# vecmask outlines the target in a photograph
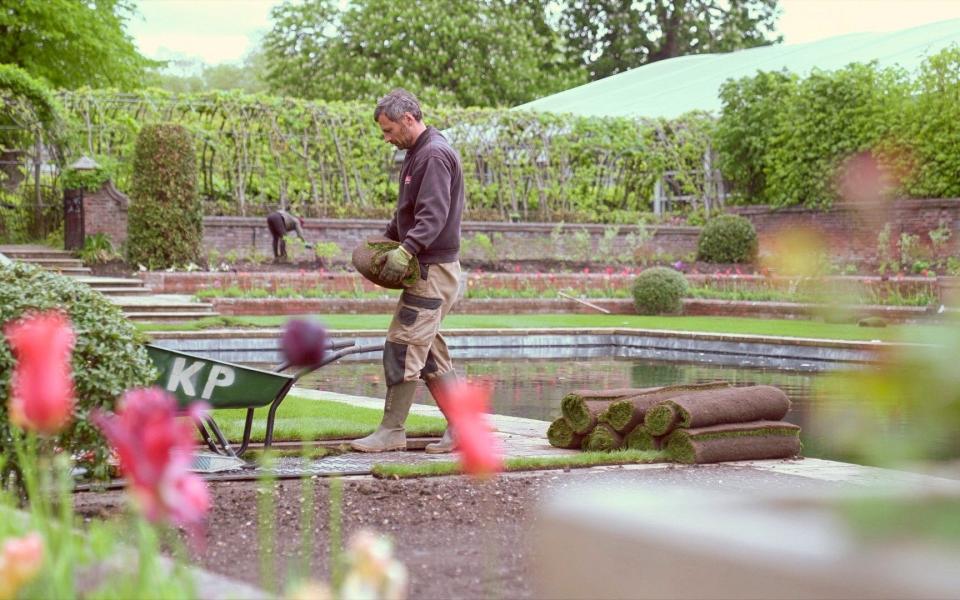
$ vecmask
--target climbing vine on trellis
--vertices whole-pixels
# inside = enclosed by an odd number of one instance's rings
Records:
[[[388,216],[396,195],[394,148],[384,143],[372,116],[372,107],[364,103],[325,103],[228,92],[176,95],[154,90],[135,94],[101,90],[61,92],[60,99],[72,117],[67,155],[87,154],[115,158],[120,189],[129,182],[133,143],[140,128],[149,123],[172,122],[188,127],[197,140],[199,187],[208,214],[251,215],[282,203],[312,217]],[[670,120],[584,118],[505,110],[424,107],[427,123],[445,131],[463,158],[470,216],[474,218],[636,222],[638,212],[647,212],[654,181],[666,170],[675,171],[680,193],[696,195],[702,187],[702,164],[715,120],[701,113]]]

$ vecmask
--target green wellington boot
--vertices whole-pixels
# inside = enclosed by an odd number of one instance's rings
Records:
[[[438,407],[446,415],[443,404],[444,401],[453,401],[449,399],[449,394],[445,394],[445,388],[451,386],[456,383],[458,379],[454,370],[426,380],[426,384]],[[448,425],[440,441],[425,445],[425,452],[429,454],[438,454],[449,453],[455,450],[457,446],[448,420]]]
[[[417,386],[417,381],[409,381],[388,387],[386,395],[383,419],[380,425],[374,433],[363,438],[352,441],[350,445],[352,449],[362,452],[383,452],[397,450],[406,450],[406,438],[404,424],[411,406]]]

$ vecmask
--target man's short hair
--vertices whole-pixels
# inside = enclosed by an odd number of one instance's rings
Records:
[[[377,104],[374,113],[374,120],[378,121],[381,114],[385,114],[388,119],[395,122],[399,122],[404,113],[410,113],[413,118],[418,122],[422,120],[422,114],[420,104],[417,98],[410,92],[402,88],[396,88],[380,99]]]

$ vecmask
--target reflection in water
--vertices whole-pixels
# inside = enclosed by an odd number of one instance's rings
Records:
[[[458,372],[470,378],[486,379],[495,385],[491,400],[493,413],[549,421],[558,417],[561,398],[571,390],[629,387],[645,387],[725,380],[737,385],[764,384],[778,387],[787,393],[792,402],[792,409],[785,419],[803,427],[804,456],[840,460],[863,460],[843,451],[837,440],[844,418],[855,404],[864,400],[833,391],[828,394],[818,386],[818,380],[826,375],[814,373],[629,359],[549,360],[510,360],[461,361],[457,363]],[[381,364],[377,362],[340,362],[323,368],[299,381],[301,386],[363,396],[383,397],[385,390]],[[895,435],[902,424],[879,423],[859,423],[860,431],[874,431],[881,435]],[[421,387],[415,402],[433,404],[431,396]],[[955,446],[944,439],[944,446]]]

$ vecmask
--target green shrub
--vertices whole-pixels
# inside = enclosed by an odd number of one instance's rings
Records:
[[[715,263],[743,263],[753,261],[756,257],[758,246],[757,234],[751,222],[743,216],[725,214],[708,221],[702,230],[698,242],[698,260]]]
[[[116,251],[109,237],[103,233],[99,233],[84,237],[83,247],[78,251],[78,256],[85,264],[102,264],[121,257]]]
[[[682,299],[686,294],[688,286],[683,274],[670,268],[662,267],[652,267],[641,272],[634,282],[632,291],[637,313],[644,314],[679,313],[682,308]]]
[[[202,207],[196,192],[196,162],[192,137],[183,126],[171,124],[146,125],[140,133],[135,147],[128,228],[128,259],[133,264],[141,264],[151,269],[174,267],[199,262],[202,242]]]
[[[56,438],[56,444],[76,456],[87,456],[86,451],[92,451],[87,465],[98,478],[106,475],[108,447],[88,418],[93,407],[113,408],[116,398],[126,390],[151,383],[155,374],[142,343],[143,337],[123,315],[118,307],[90,288],[69,278],[28,265],[16,263],[10,266],[0,266],[0,325],[19,318],[29,311],[64,310],[71,320],[76,337],[72,366],[77,401],[72,424]],[[10,425],[7,412],[11,373],[15,362],[5,338],[0,334],[0,446],[5,450],[11,448]],[[7,462],[0,477],[5,477],[16,466],[13,454],[5,452]]]

